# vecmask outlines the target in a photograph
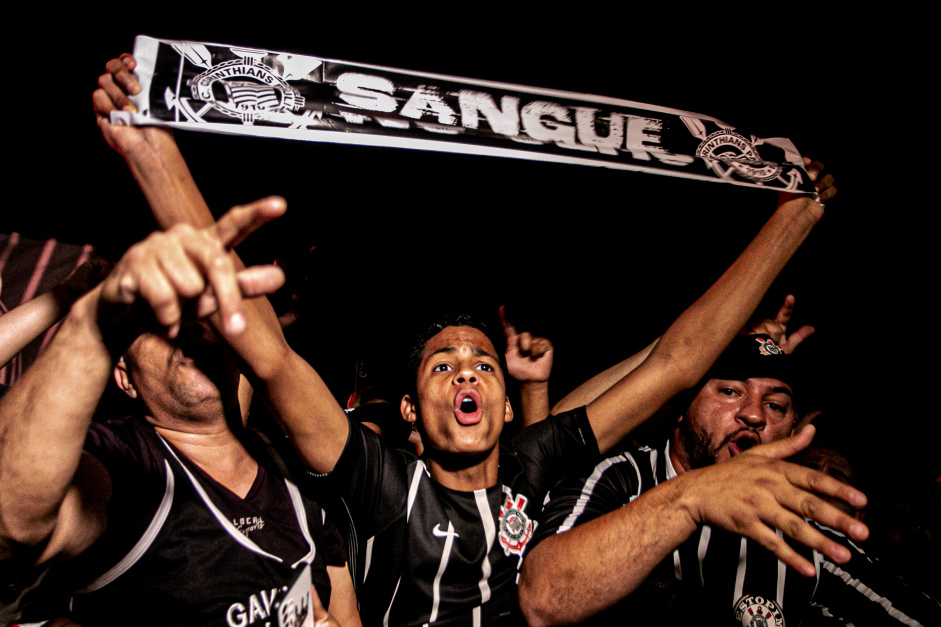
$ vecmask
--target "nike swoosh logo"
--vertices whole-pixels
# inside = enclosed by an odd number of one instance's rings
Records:
[[[455,532],[442,531],[440,528],[440,524],[436,524],[433,530],[433,536],[445,538],[452,534],[455,538],[460,536]]]

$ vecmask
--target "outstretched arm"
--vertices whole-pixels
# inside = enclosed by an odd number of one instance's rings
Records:
[[[725,273],[669,327],[644,362],[587,406],[588,415],[601,451],[607,451],[630,431],[649,417],[678,392],[695,385],[751,316],[769,286],[824,213],[821,205],[810,197],[782,195],[778,208],[745,250]],[[821,200],[832,196],[828,188],[821,190]],[[811,165],[811,177],[815,178],[820,169]]]
[[[637,353],[596,375],[568,394],[552,408],[552,414],[554,415],[587,405],[593,401],[632,371],[644,361],[656,345],[660,338],[657,339]]]
[[[822,473],[781,461],[807,446],[814,434],[810,426],[794,437],[753,449],[729,461],[682,474],[647,491],[625,505],[563,533],[549,537],[531,551],[524,562],[519,590],[521,606],[530,625],[575,624],[609,607],[630,594],[651,574],[652,570],[702,524],[710,524],[755,539],[789,565],[808,577],[815,575],[815,568],[775,533],[775,528],[842,564],[850,558],[848,550],[804,522],[806,515],[829,527],[843,531],[856,540],[866,539],[868,529],[822,499],[819,495],[838,497],[857,507],[866,503],[862,493]]]
[[[49,291],[17,307],[0,317],[0,369],[36,338],[50,328],[64,316],[72,304],[107,274],[110,265],[99,258],[85,262],[69,275],[67,279]]]
[[[179,223],[206,226],[212,224],[214,220],[169,129],[156,126],[118,126],[110,124],[110,112],[115,111],[137,111],[128,97],[140,93],[141,87],[133,73],[138,64],[131,54],[125,53],[118,58],[110,60],[106,65],[106,72],[99,77],[99,87],[93,94],[93,103],[97,121],[105,141],[123,157],[145,196],[159,225],[165,229]]]
[[[268,299],[255,299],[244,307],[248,332],[237,337],[226,337],[251,371],[254,384],[262,387],[267,402],[306,463],[319,472],[331,471],[346,443],[348,424],[343,411],[317,373],[288,346]],[[180,223],[202,226],[212,224],[213,218],[187,167],[171,133],[166,128],[112,126],[109,121],[110,111],[134,109],[127,95],[139,94],[140,86],[133,74],[137,64],[132,55],[126,53],[109,61],[93,98],[99,125],[106,140],[126,161],[144,193],[159,224],[165,229]],[[243,386],[248,383],[243,379],[240,384],[240,397],[249,396]],[[239,267],[241,262],[233,255],[233,262]]]
[[[504,330],[507,346],[505,354],[508,372],[520,385],[523,421],[523,428],[545,419],[550,414],[548,390],[548,382],[552,367],[554,351],[550,340],[540,337],[534,337],[528,332],[518,333],[515,327],[506,319],[504,307],[500,306],[498,313]]]
[[[198,315],[206,316],[221,310],[227,334],[236,336],[243,331],[242,297],[272,292],[283,283],[283,274],[278,268],[254,268],[238,272],[227,260],[226,250],[268,220],[283,212],[283,203],[264,201],[231,210],[216,224],[203,230],[180,226],[167,233],[157,233],[130,249],[108,277],[97,287],[75,303],[53,343],[0,402],[0,559],[24,567],[62,555],[73,555],[82,551],[103,531],[111,480],[101,464],[81,451],[86,431],[115,359],[143,328],[156,324],[172,337],[180,330],[185,302],[193,301]]]

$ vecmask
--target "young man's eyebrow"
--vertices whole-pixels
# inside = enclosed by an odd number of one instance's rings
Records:
[[[488,357],[497,360],[496,356],[485,350],[477,347],[470,349],[474,355]],[[430,354],[429,358],[440,353],[453,353],[457,351],[457,348],[453,346],[438,348]]]
[[[457,351],[456,347],[450,346],[446,347],[443,347],[436,350],[428,357],[436,355],[440,353],[452,353]]]
[[[480,356],[484,356],[489,357],[496,360],[497,357],[485,350],[480,348],[474,347],[472,350],[473,354]]]

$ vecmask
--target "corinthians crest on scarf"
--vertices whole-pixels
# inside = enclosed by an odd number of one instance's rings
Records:
[[[160,124],[179,128],[235,134],[497,156],[624,169],[779,190],[813,192],[796,147],[786,138],[759,138],[709,116],[620,99],[408,71],[280,52],[204,43],[171,41],[139,36],[134,49],[142,92],[132,99],[140,113],[114,112],[113,121],[134,124]]]

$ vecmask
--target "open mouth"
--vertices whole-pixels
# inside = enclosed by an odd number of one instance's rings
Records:
[[[475,390],[464,390],[459,392],[455,399],[455,415],[459,423],[463,425],[473,425],[478,423],[483,415],[480,406],[480,396]]]
[[[750,431],[744,431],[734,435],[730,443],[733,455],[742,453],[761,443],[758,435]]]

